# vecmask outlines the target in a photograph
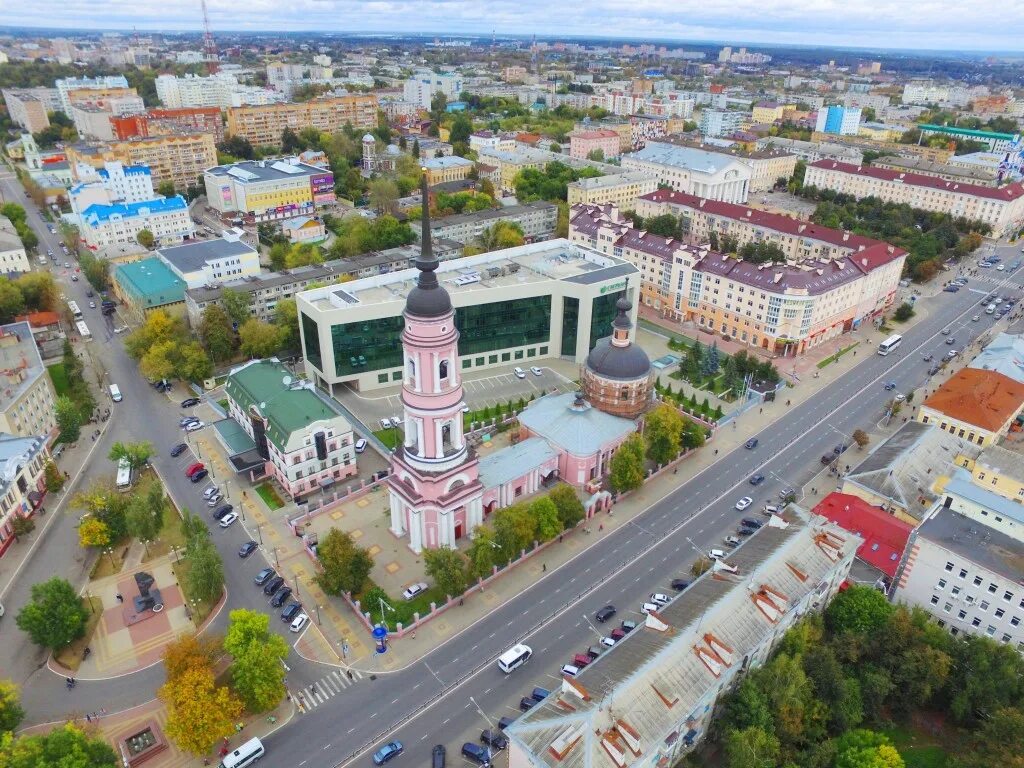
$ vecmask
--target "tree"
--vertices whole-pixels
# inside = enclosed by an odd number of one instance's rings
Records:
[[[393,209],[395,203],[400,196],[397,185],[389,179],[385,178],[378,178],[372,180],[369,185],[369,197],[371,206],[379,213],[390,213]]]
[[[239,136],[229,135],[216,147],[220,151],[232,155],[237,158],[244,159],[254,159],[254,150],[249,140]]]
[[[833,600],[825,612],[826,623],[830,630],[836,633],[850,632],[869,636],[878,632],[888,620],[894,609],[883,594],[873,587],[856,585],[840,592]]]
[[[262,321],[256,318],[250,318],[239,329],[240,351],[251,359],[261,359],[271,356],[281,348],[282,333],[279,327]]]
[[[20,736],[16,738],[11,733],[0,737],[0,764],[6,768],[120,768],[122,761],[102,737],[88,735],[71,723],[67,723],[44,734]]]
[[[549,146],[549,151],[553,153],[560,154],[562,153],[562,146],[556,142],[552,142]]]
[[[182,513],[181,520],[179,528],[186,542],[186,546],[196,540],[208,539],[210,533],[203,518],[184,507]]]
[[[726,765],[730,768],[774,768],[779,765],[780,751],[779,739],[770,730],[758,727],[752,727],[742,730],[729,730],[725,735],[724,743],[726,759]]]
[[[886,735],[865,729],[856,729],[845,733],[836,742],[837,751],[835,763],[835,768],[904,768],[905,763]]]
[[[745,678],[734,693],[727,699],[722,717],[724,727],[733,730],[744,730],[752,728],[759,728],[768,731],[773,730],[773,716],[766,696],[751,679]]]
[[[529,505],[529,512],[534,518],[537,539],[543,542],[551,540],[563,530],[558,507],[547,495],[536,499]]]
[[[196,755],[201,755],[207,752],[214,743],[233,734],[235,722],[243,710],[243,703],[225,686],[216,686],[213,668],[202,666],[193,666],[186,669],[178,676],[169,680],[158,690],[158,696],[167,706],[166,734],[183,750]]]
[[[186,549],[190,564],[187,581],[188,590],[191,596],[200,600],[211,603],[220,597],[223,589],[224,581],[223,562],[216,548],[209,538],[196,538],[187,542]]]
[[[643,438],[637,433],[627,438],[612,457],[610,463],[610,476],[609,481],[612,489],[618,492],[628,491],[637,488],[642,484],[644,477],[644,445]]]
[[[178,367],[177,374],[180,378],[191,381],[201,381],[210,377],[213,371],[212,361],[200,342],[192,341],[178,348],[177,363]]]
[[[869,442],[869,436],[863,429],[857,429],[852,433],[852,438],[859,448],[863,449]]]
[[[0,734],[7,732],[13,732],[24,718],[25,713],[20,704],[18,687],[9,680],[0,680]]]
[[[710,569],[712,565],[712,563],[710,559],[706,557],[700,557],[691,565],[690,572],[694,577],[699,577]]]
[[[176,190],[173,181],[169,180],[165,180],[159,184],[156,191],[160,195],[164,197],[174,197],[176,194]]]
[[[453,597],[461,595],[466,590],[466,562],[462,555],[456,550],[444,546],[439,548],[424,550],[423,556],[425,571],[446,596]]]
[[[356,594],[362,591],[373,565],[373,558],[366,549],[357,546],[351,536],[346,532],[331,528],[327,535],[321,538],[317,547],[317,555],[321,568],[317,580],[322,589],[330,594],[339,595],[343,592]]]
[[[220,654],[220,643],[217,639],[207,636],[200,636],[193,634],[182,634],[165,647],[163,660],[167,680],[179,679],[189,668],[212,667]]]
[[[134,494],[131,498],[126,515],[126,525],[129,535],[140,541],[152,541],[160,532],[162,525],[162,507],[158,507],[155,511],[146,495]],[[151,483],[151,491],[154,487],[162,498],[162,491],[158,483]]]
[[[679,219],[672,214],[662,214],[657,216],[651,217],[643,220],[643,228],[650,233],[670,238],[679,239],[683,238]]]
[[[278,301],[275,306],[273,323],[279,330],[282,337],[280,343],[283,348],[297,350],[301,347],[297,306],[295,298],[286,298]]]
[[[59,438],[61,442],[70,443],[76,442],[79,438],[82,418],[80,410],[73,400],[68,395],[59,395],[55,402],[55,416],[57,425],[60,431]]]
[[[148,229],[143,228],[137,233],[136,238],[139,244],[148,249],[151,249],[155,243],[155,235]]]
[[[500,221],[482,230],[477,240],[485,252],[520,246],[524,244],[525,240],[522,228],[517,222],[507,221]]]
[[[684,419],[684,424],[681,433],[681,444],[684,449],[691,450],[699,448],[703,446],[706,439],[705,432],[705,428],[699,423],[690,419]]]
[[[175,318],[169,315],[165,310],[157,309],[147,314],[142,325],[127,337],[125,344],[126,350],[133,359],[140,360],[157,344],[187,337],[184,325],[180,318]]]
[[[152,444],[147,441],[128,443],[117,441],[112,445],[107,457],[115,463],[125,459],[133,472],[139,470],[147,465],[154,452]]]
[[[269,632],[269,618],[266,614],[250,610],[241,609],[232,611],[229,616],[230,622],[224,641],[224,649],[234,657],[231,669],[232,684],[250,712],[263,712],[273,708],[285,697],[285,669],[281,662],[288,656],[288,645],[280,635]]]
[[[453,144],[457,142],[462,143],[468,143],[470,136],[473,131],[472,123],[469,117],[464,111],[456,115],[451,127],[448,141]]]
[[[95,516],[88,516],[81,521],[78,527],[78,531],[80,546],[84,548],[93,547],[101,548],[106,546],[111,543],[112,539],[110,530],[107,524]]]
[[[520,503],[498,510],[492,514],[491,521],[495,535],[495,540],[504,559],[508,562],[519,556],[522,551],[531,547],[536,537],[536,521],[530,513],[526,504]]]
[[[211,304],[204,311],[198,329],[199,336],[205,348],[216,362],[222,362],[230,359],[234,352],[236,338],[231,319],[223,307],[216,304]]]
[[[31,600],[23,606],[16,618],[16,625],[29,635],[34,643],[54,651],[58,651],[74,640],[84,636],[88,613],[79,596],[68,581],[57,576],[45,582],[34,584],[31,588]]]
[[[570,529],[585,517],[585,511],[583,505],[573,487],[565,483],[560,483],[549,492],[548,497],[556,506],[560,523],[563,529]]]
[[[144,353],[139,363],[140,372],[146,377],[153,381],[175,378],[178,368],[178,360],[181,343],[180,339],[166,339],[155,343]]]
[[[414,139],[414,140],[411,152],[413,158],[419,158],[421,152],[419,143],[418,138]]]
[[[234,324],[239,327],[252,317],[250,306],[251,296],[247,293],[231,287],[222,289],[220,300],[220,306]]]
[[[605,159],[605,155],[603,149],[599,148],[592,150],[588,154],[586,159],[597,162],[603,162]]]
[[[466,552],[468,560],[468,575],[474,578],[486,578],[490,576],[496,563],[496,543],[493,529],[486,524],[475,527],[472,533],[472,540]]]
[[[910,319],[915,315],[914,305],[908,302],[903,302],[894,312],[893,319],[899,322],[904,322]]]
[[[677,456],[681,447],[681,440],[684,427],[684,419],[677,409],[666,403],[662,403],[648,413],[645,418],[644,435],[647,447],[647,456],[658,465],[665,464]]]
[[[35,530],[36,525],[34,519],[30,517],[24,517],[19,514],[14,514],[11,519],[11,531],[14,536],[16,541],[20,541],[22,537],[27,536]]]

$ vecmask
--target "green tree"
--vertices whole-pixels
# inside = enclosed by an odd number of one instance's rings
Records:
[[[294,298],[286,298],[278,301],[275,306],[273,323],[281,332],[281,346],[286,349],[297,350],[301,347],[299,328],[297,305]]]
[[[44,469],[44,481],[46,489],[49,493],[57,493],[64,487],[65,479],[63,475],[53,460],[49,460]]]
[[[899,322],[904,322],[910,319],[915,315],[914,305],[908,302],[903,302],[894,312],[893,319]]]
[[[45,582],[34,584],[31,588],[31,600],[21,608],[16,618],[16,625],[29,635],[35,644],[57,651],[84,635],[88,613],[79,596],[68,581],[57,576]]]
[[[250,306],[252,297],[247,293],[231,287],[227,287],[222,290],[219,302],[220,306],[230,319],[234,323],[239,327],[252,317]]]
[[[215,602],[220,596],[223,590],[224,580],[223,562],[216,548],[209,538],[195,538],[187,542],[186,549],[190,565],[187,581],[188,591],[191,597],[210,603]]]
[[[722,717],[724,726],[728,729],[740,731],[755,728],[771,732],[774,728],[772,712],[767,697],[751,679],[746,678],[731,696],[727,699]]]
[[[139,244],[148,249],[152,249],[155,243],[155,237],[152,231],[144,228],[137,233],[136,238]]]
[[[199,336],[204,346],[215,361],[222,362],[230,359],[234,352],[236,338],[229,315],[222,307],[216,304],[211,304],[204,311],[198,329]]]
[[[35,530],[36,525],[34,519],[30,517],[24,517],[19,514],[15,514],[11,519],[11,531],[14,536],[16,541],[20,541],[21,538],[30,534]]]
[[[677,239],[682,239],[682,233],[679,220],[674,214],[663,214],[645,219],[643,220],[643,229],[652,234],[656,234],[665,237]]]
[[[458,551],[445,546],[434,549],[427,549],[422,553],[425,571],[434,581],[438,588],[449,597],[460,596],[466,590],[466,561]]]
[[[126,525],[129,535],[140,541],[153,541],[161,530],[163,519],[162,503],[154,510],[149,493],[145,494],[132,494],[126,514]],[[154,487],[162,500],[162,490],[159,483],[152,482],[150,492]]]
[[[320,539],[317,548],[317,555],[321,570],[317,577],[318,583],[325,592],[334,595],[339,595],[343,592],[356,594],[362,591],[373,565],[373,558],[366,549],[357,546],[349,534],[332,527],[326,536]]]
[[[398,188],[394,181],[383,177],[372,180],[369,185],[369,196],[371,206],[380,214],[392,212],[395,203],[400,196]]]
[[[482,230],[477,240],[484,252],[522,246],[525,240],[522,228],[517,222],[507,221],[500,221]]]
[[[449,142],[453,144],[457,142],[464,143],[468,143],[470,136],[473,131],[472,123],[469,117],[464,111],[457,114],[450,128]]]
[[[542,542],[551,540],[563,530],[558,507],[547,495],[536,499],[529,505],[529,511],[535,522],[537,539]]]
[[[16,738],[10,733],[0,736],[0,764],[5,768],[120,768],[122,762],[104,739],[87,735],[72,723],[67,723],[44,734],[20,736]]]
[[[626,439],[611,458],[609,482],[613,490],[620,492],[632,490],[639,487],[644,479],[644,445],[643,438],[635,433]]]
[[[61,395],[56,398],[54,412],[57,425],[60,431],[59,438],[61,442],[72,443],[79,439],[82,420],[80,409],[68,395]]]
[[[20,704],[18,687],[11,680],[0,680],[0,734],[7,732],[13,732],[23,720],[25,713]]]
[[[979,729],[972,734],[971,747],[958,756],[960,762],[966,768],[990,768],[995,765],[1004,768],[1022,768],[1024,764],[1024,711],[1015,707],[1000,707],[982,722]]]
[[[281,349],[282,332],[278,326],[251,317],[239,329],[240,351],[251,359],[259,359],[269,357]]]
[[[836,768],[904,768],[905,763],[886,735],[865,729],[856,729],[843,734],[837,741],[836,746],[837,752],[835,764]]]
[[[174,197],[176,194],[176,190],[173,181],[165,180],[158,185],[156,192],[163,197]]]
[[[282,663],[288,654],[288,645],[280,635],[269,632],[269,617],[264,613],[243,609],[231,611],[229,625],[224,641],[224,648],[233,658],[231,669],[232,685],[250,712],[264,712],[276,706],[285,696],[285,669]]]
[[[210,533],[203,518],[187,509],[183,507],[179,528],[184,539],[187,545],[195,541],[209,538]]]
[[[497,551],[494,531],[489,525],[480,525],[473,530],[473,537],[466,552],[468,560],[468,575],[473,578],[486,578],[490,576],[497,561],[496,556]]]
[[[603,162],[605,159],[605,155],[603,149],[599,148],[592,150],[588,154],[586,159],[597,162]]]
[[[10,280],[5,277],[0,277],[0,321],[7,323],[12,321],[18,315],[23,314],[25,307],[25,303],[24,298],[20,290]]]
[[[565,483],[559,483],[549,492],[548,497],[555,505],[558,511],[558,517],[563,529],[571,528],[584,518],[585,512],[583,505],[573,487]]]
[[[742,730],[730,730],[726,732],[724,742],[727,768],[774,768],[780,764],[780,741],[770,730],[757,727],[752,727]]]
[[[848,632],[870,636],[880,631],[888,621],[894,609],[883,594],[874,587],[855,585],[839,593],[833,600],[825,612],[826,623],[830,630],[837,634]]]
[[[647,456],[657,464],[661,465],[665,464],[677,456],[681,448],[681,442],[684,426],[684,419],[677,409],[666,403],[662,403],[648,413],[645,418],[644,435],[647,447]]]
[[[107,458],[116,463],[122,460],[126,460],[131,470],[136,471],[141,469],[147,465],[154,452],[152,444],[147,441],[128,443],[117,441],[112,445]]]
[[[491,521],[495,534],[495,539],[506,562],[513,560],[520,555],[521,551],[529,549],[532,545],[536,537],[536,521],[530,513],[527,505],[520,503],[498,510],[492,514]]]

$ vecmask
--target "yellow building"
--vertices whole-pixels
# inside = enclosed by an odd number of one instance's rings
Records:
[[[917,420],[925,424],[938,424],[940,429],[977,445],[987,446],[996,442],[1007,434],[1011,425],[1024,409],[1024,385],[999,372],[965,367],[941,385],[919,408]]]
[[[67,147],[67,158],[74,175],[77,164],[83,163],[99,169],[103,168],[105,162],[118,161],[125,165],[147,165],[150,169],[155,188],[165,181],[171,181],[179,192],[183,192],[190,186],[194,186],[207,168],[214,166],[218,162],[213,134],[186,132],[163,136],[141,137],[95,145],[75,145]]]
[[[312,127],[321,132],[336,132],[348,124],[357,129],[368,129],[377,127],[377,99],[375,95],[354,94],[345,96],[324,98],[301,103],[288,103],[254,106],[232,107],[227,110],[227,133],[247,139],[255,146],[280,146],[283,131],[288,127],[297,133],[306,128]]]
[[[422,166],[427,178],[428,186],[465,179],[468,177],[474,166],[473,161],[453,155],[442,157],[436,157],[423,161]]]
[[[880,123],[861,123],[858,128],[857,135],[862,138],[877,142],[897,142],[902,136],[906,129],[902,126],[889,125]]]
[[[613,204],[623,211],[636,209],[638,197],[656,191],[658,183],[656,176],[643,171],[626,171],[622,173],[592,178],[584,178],[568,184],[568,203],[570,207],[577,204],[603,205],[609,203]]]
[[[773,102],[760,102],[753,107],[752,114],[752,122],[755,124],[770,124],[783,119],[787,110],[794,110],[796,105],[790,104],[784,104]]]
[[[0,422],[0,432],[25,437],[40,435],[48,438],[56,428],[55,409],[55,394],[37,348],[28,321],[0,326]]]
[[[335,202],[333,174],[328,170],[299,162],[297,158],[283,158],[278,160],[256,161],[243,161],[229,165],[208,168],[202,176],[209,205],[223,214],[240,214],[256,222],[312,215],[317,206]]]

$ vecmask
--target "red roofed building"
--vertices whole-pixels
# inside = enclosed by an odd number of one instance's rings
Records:
[[[921,174],[868,166],[860,166],[829,160],[821,160],[807,166],[804,184],[849,195],[859,199],[871,196],[887,202],[907,204],[915,208],[944,213],[990,224],[995,236],[1000,237],[1024,226],[1024,184],[1019,182],[995,188],[946,180]]]
[[[856,496],[836,492],[827,495],[812,511],[838,525],[842,528],[863,538],[863,544],[858,548],[857,557],[883,573],[890,580],[894,578],[913,527],[907,523]]]

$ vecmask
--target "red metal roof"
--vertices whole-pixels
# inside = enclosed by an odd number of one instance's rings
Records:
[[[1019,182],[996,188],[945,180],[937,177],[871,166],[861,166],[830,160],[818,160],[809,166],[860,176],[866,176],[887,181],[896,181],[900,183],[987,198],[1006,201],[1014,200],[1024,195],[1024,183]]]
[[[905,522],[856,496],[836,492],[828,495],[813,508],[814,513],[826,518],[849,532],[858,534],[865,540],[856,553],[859,558],[893,578],[895,574],[913,527]]]

